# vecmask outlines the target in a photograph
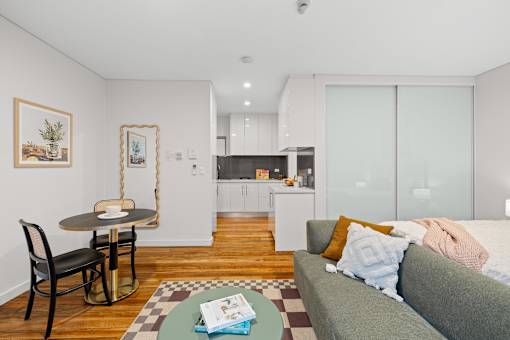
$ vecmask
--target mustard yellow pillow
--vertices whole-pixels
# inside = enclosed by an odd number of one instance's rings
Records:
[[[329,244],[325,251],[321,255],[321,256],[337,261],[341,258],[343,250],[346,244],[347,239],[348,229],[351,223],[357,223],[365,227],[369,227],[374,230],[387,235],[388,235],[394,227],[388,226],[384,226],[371,223],[363,221],[352,219],[341,215],[336,225],[336,226]]]

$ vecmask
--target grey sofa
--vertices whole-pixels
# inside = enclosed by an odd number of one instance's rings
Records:
[[[349,278],[341,274],[333,274],[325,272],[325,263],[336,263],[319,256],[329,243],[336,221],[309,221],[307,225],[307,251],[295,251],[294,256],[295,281],[317,336],[319,340],[362,339],[510,339],[510,288],[498,282],[455,263],[421,246],[410,245],[401,264],[399,274],[398,292],[404,299],[405,303],[399,303],[360,281]]]

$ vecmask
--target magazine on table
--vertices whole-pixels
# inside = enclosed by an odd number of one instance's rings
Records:
[[[251,320],[256,318],[256,313],[241,293],[201,304],[200,309],[208,333],[212,333],[225,328],[231,326],[247,321]]]

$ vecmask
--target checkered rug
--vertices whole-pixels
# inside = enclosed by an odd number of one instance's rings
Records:
[[[158,331],[165,317],[175,306],[188,297],[204,290],[225,287],[237,287],[255,290],[271,300],[277,307],[281,314],[284,326],[284,333],[283,340],[317,340],[300,296],[293,280],[227,280],[225,281],[163,281],[136,318],[122,338],[124,340],[156,339]],[[244,336],[239,336],[240,340]]]

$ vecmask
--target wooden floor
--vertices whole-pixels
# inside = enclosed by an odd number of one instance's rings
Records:
[[[137,275],[140,282],[140,289],[130,297],[111,306],[91,306],[84,303],[82,290],[57,299],[57,308],[51,339],[119,339],[124,333],[145,303],[163,280],[179,280],[224,279],[239,278],[248,279],[263,278],[267,279],[292,278],[293,274],[292,253],[278,253],[274,252],[274,242],[271,233],[267,231],[268,219],[260,217],[251,218],[220,218],[212,247],[150,248],[139,248],[137,252]],[[46,327],[48,304],[47,298],[36,297],[30,321],[23,321],[26,304],[27,294],[23,294],[0,307],[0,339],[42,339]],[[82,278],[80,274],[74,278],[67,278],[58,283],[60,289],[75,283]],[[125,255],[120,262],[126,274],[130,265]],[[29,268],[19,268],[24,271]]]

